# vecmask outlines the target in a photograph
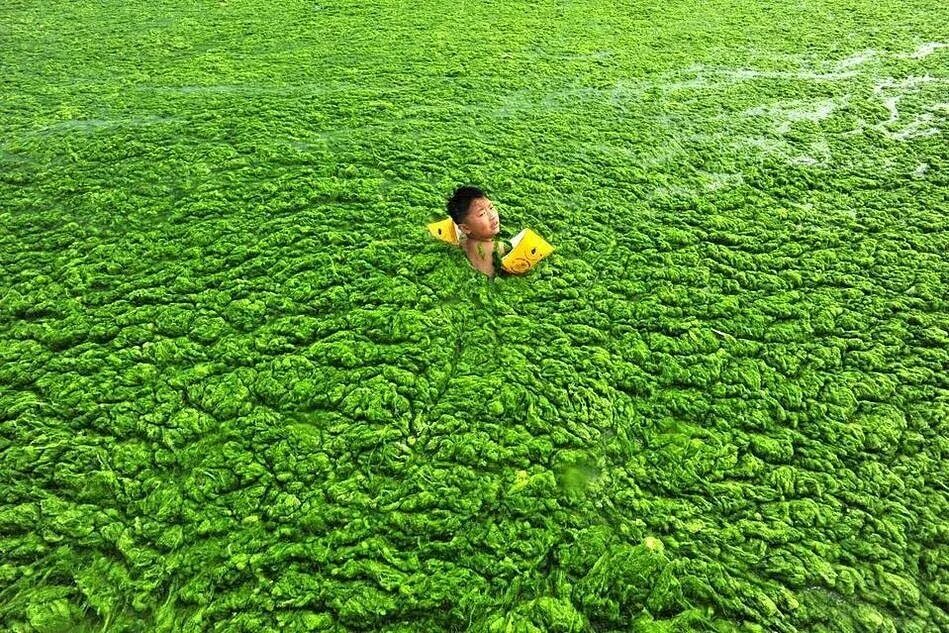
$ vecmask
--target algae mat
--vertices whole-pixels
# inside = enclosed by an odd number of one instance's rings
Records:
[[[933,631],[949,627],[947,313],[947,7],[938,2],[281,2],[4,2],[0,8],[0,552],[0,629],[11,631]],[[488,280],[425,231],[456,184],[484,186],[500,211],[504,237],[530,226],[558,249],[529,276]]]

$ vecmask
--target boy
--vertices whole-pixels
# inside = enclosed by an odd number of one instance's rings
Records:
[[[447,203],[448,212],[455,224],[461,229],[460,242],[471,266],[493,279],[496,272],[503,272],[499,259],[510,249],[500,240],[493,239],[499,232],[500,225],[498,213],[483,191],[474,186],[462,186],[457,189]]]

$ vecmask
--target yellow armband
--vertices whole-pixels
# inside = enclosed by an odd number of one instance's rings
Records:
[[[503,270],[515,274],[523,274],[535,267],[538,262],[556,249],[531,229],[526,228],[511,239],[512,250],[501,259]]]
[[[440,221],[427,224],[427,226],[431,235],[436,238],[455,245],[460,245],[455,224],[450,217]]]

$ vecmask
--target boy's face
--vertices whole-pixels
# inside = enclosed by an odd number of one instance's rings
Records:
[[[499,233],[500,222],[498,214],[490,200],[486,198],[477,198],[471,201],[465,222],[459,225],[466,233],[470,237],[477,239],[490,239]]]

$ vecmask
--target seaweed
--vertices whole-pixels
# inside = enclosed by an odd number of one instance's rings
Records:
[[[0,9],[4,81],[0,90],[0,629],[6,631],[540,631],[741,632],[949,630],[946,468],[949,439],[945,111],[947,9],[933,2],[923,12],[890,2],[837,4],[679,3],[651,7],[591,0],[576,3],[288,2],[10,3]],[[530,274],[487,280],[425,229],[461,180],[482,185],[502,210],[502,240],[529,226],[558,249]]]

